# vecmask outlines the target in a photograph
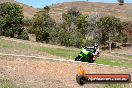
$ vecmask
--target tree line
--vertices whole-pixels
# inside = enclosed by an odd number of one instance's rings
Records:
[[[122,22],[120,19],[113,16],[102,15],[98,14],[92,15],[84,15],[75,7],[73,7],[67,11],[68,12],[62,14],[62,19],[60,23],[56,23],[54,19],[50,17],[49,13],[51,8],[47,6],[42,9],[34,15],[32,19],[25,19],[23,13],[22,7],[19,5],[15,3],[2,3],[4,4],[0,4],[0,35],[3,36],[28,40],[29,38],[28,34],[31,33],[31,34],[35,34],[37,43],[38,42],[42,42],[59,45],[68,46],[80,47],[87,46],[91,45],[95,43],[98,43],[102,45],[108,45],[111,52],[111,48],[112,48],[114,43],[124,43],[129,41],[131,44],[132,40],[132,22],[128,21]]]

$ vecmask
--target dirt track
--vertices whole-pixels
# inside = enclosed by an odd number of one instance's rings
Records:
[[[103,88],[107,85],[103,84],[102,85],[98,84],[88,84],[83,86],[83,87],[78,85],[76,82],[75,78],[76,76],[78,66],[82,65],[87,71],[87,73],[102,74],[115,74],[122,73],[120,74],[127,73],[128,73],[132,75],[132,69],[129,69],[116,67],[100,66],[94,64],[80,63],[67,62],[48,60],[36,60],[34,57],[34,59],[22,57],[4,56],[0,56],[1,60],[0,61],[0,76],[1,78],[5,78],[11,80],[17,87],[24,88],[88,88],[86,87],[93,88]],[[124,84],[126,85],[121,85],[125,88],[132,88],[132,84]]]

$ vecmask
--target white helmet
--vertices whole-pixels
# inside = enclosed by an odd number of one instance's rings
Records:
[[[98,44],[96,42],[94,45],[94,48],[97,48],[98,46]]]

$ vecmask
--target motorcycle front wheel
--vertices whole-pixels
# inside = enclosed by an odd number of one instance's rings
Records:
[[[75,61],[80,61],[81,59],[82,58],[78,55],[75,59]]]

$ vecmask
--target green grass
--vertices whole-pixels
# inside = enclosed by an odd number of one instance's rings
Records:
[[[117,84],[106,84],[104,88],[123,88],[121,85]]]
[[[12,41],[7,41],[0,38],[0,46],[4,48],[26,48],[24,49],[29,48],[30,48],[30,46],[26,44],[19,43],[15,43]]]
[[[9,80],[1,79],[0,80],[0,88],[15,88],[15,87]]]
[[[0,40],[0,46],[4,48],[13,48],[14,46],[10,43],[8,43],[8,42],[1,39]]]
[[[49,48],[39,47],[34,49],[36,50],[48,53],[49,54],[58,56],[70,59],[74,59],[78,54],[79,52],[78,51],[70,50],[63,49],[57,48]]]
[[[132,56],[128,56],[128,58],[132,59]]]
[[[132,68],[132,63],[128,62],[130,63],[126,62],[122,62],[122,60],[116,59],[115,60],[111,59],[109,59],[100,57],[96,59],[98,60],[94,61],[98,64],[101,64],[113,66],[125,67]]]
[[[16,48],[27,49],[32,49],[30,45],[24,44],[18,43],[20,44],[16,44],[15,46]]]

